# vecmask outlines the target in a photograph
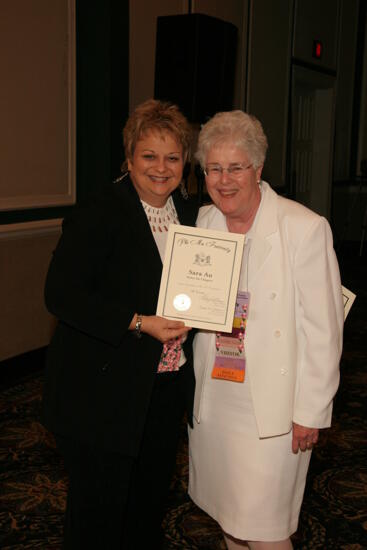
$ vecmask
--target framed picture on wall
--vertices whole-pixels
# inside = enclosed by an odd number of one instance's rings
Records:
[[[32,0],[17,0],[17,2],[2,2],[0,24],[0,71],[3,77],[0,93],[0,118],[3,124],[0,136],[1,165],[0,210],[4,211],[70,205],[75,202],[76,190],[75,112],[76,96],[75,59],[76,55],[75,36],[75,0]]]

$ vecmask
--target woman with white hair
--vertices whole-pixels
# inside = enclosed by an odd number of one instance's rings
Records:
[[[217,114],[203,126],[199,138],[197,157],[204,171],[208,192],[214,204],[201,207],[197,223],[199,227],[245,234],[245,243],[232,335],[201,331],[195,336],[194,347],[196,389],[194,411],[194,429],[190,429],[190,473],[189,492],[194,502],[216,520],[222,528],[228,548],[273,549],[292,549],[290,537],[296,530],[312,448],[318,441],[319,429],[331,426],[332,401],[339,383],[339,363],[342,345],[343,309],[340,277],[329,225],[326,219],[297,203],[278,195],[261,177],[267,149],[267,139],[258,120],[240,110]]]

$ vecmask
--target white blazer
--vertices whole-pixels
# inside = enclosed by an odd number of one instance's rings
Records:
[[[245,339],[246,367],[250,384],[259,437],[269,437],[290,432],[293,422],[309,427],[321,428],[331,426],[332,401],[339,385],[339,364],[342,348],[342,336],[344,315],[341,285],[338,265],[333,247],[332,234],[327,220],[298,203],[277,195],[266,182],[262,182],[262,201],[254,227],[250,244],[246,277],[250,294],[250,304]],[[213,333],[198,332],[194,341],[194,363],[196,379],[194,414],[196,421],[200,423],[200,403],[205,387],[204,383],[206,370],[212,368],[215,355],[215,337]],[[201,207],[196,226],[228,231],[224,215],[213,205]]]

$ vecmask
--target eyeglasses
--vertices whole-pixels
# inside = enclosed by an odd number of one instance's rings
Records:
[[[245,166],[241,163],[231,164],[228,168],[224,168],[218,164],[212,164],[207,166],[204,170],[204,174],[213,181],[215,180],[219,180],[222,176],[226,170],[229,176],[238,179],[242,177],[246,170],[247,170],[253,166],[252,163]]]

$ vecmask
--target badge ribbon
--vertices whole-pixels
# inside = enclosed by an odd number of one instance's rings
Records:
[[[215,361],[211,377],[213,378],[243,383],[245,379],[245,368],[246,364],[245,355],[244,343],[248,313],[250,294],[246,292],[239,291],[237,295],[232,332],[229,334],[220,332],[216,334],[216,352]]]

